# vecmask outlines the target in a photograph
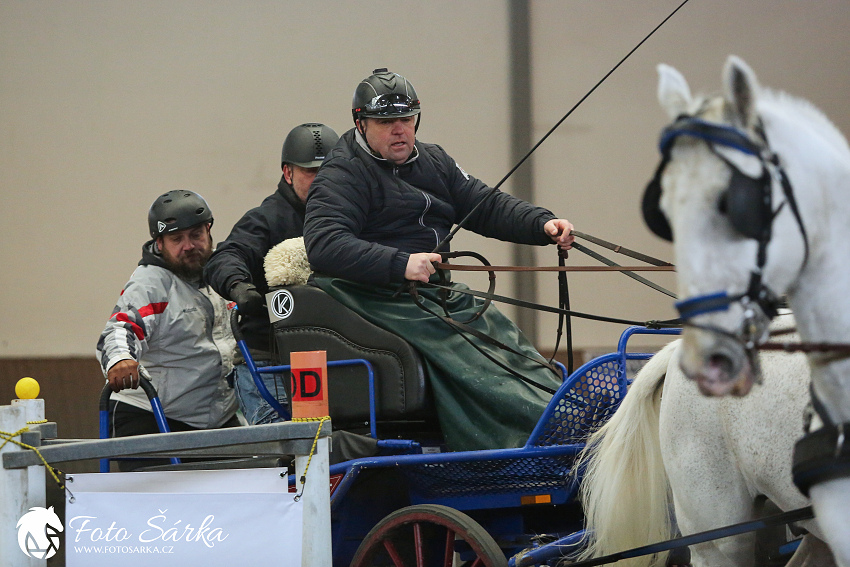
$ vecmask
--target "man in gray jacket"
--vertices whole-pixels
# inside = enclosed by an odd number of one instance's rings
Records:
[[[143,244],[142,259],[123,290],[97,345],[97,355],[107,380],[114,393],[111,398],[113,433],[117,437],[159,432],[146,396],[138,387],[140,368],[145,369],[157,391],[172,431],[218,428],[237,425],[235,395],[226,380],[233,367],[232,359],[235,343],[230,328],[228,303],[202,281],[203,268],[212,253],[211,225],[214,221],[209,206],[201,196],[191,191],[175,190],[159,196],[151,206],[148,217],[151,240]]]

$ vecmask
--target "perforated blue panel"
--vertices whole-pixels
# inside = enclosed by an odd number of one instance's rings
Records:
[[[557,402],[550,404],[543,428],[531,444],[535,446],[544,446],[583,443],[593,430],[606,422],[615,411],[626,392],[623,385],[625,369],[619,357],[613,354],[597,358],[594,364],[584,366],[571,376],[567,387],[559,391],[562,394]]]
[[[565,488],[567,476],[572,466],[573,456],[562,457],[545,457],[438,463],[417,466],[405,470],[411,484],[412,491],[427,498],[513,493],[536,493]]]
[[[402,467],[411,484],[411,490],[425,499],[435,499],[449,497],[465,497],[512,493],[543,493],[567,489],[574,460],[572,455],[554,455],[506,459],[473,460],[458,462],[437,462]],[[610,354],[596,359],[573,374],[558,392],[541,419],[540,433],[528,445],[535,447],[546,447],[583,444],[588,435],[612,415],[625,393],[624,368],[618,355]]]

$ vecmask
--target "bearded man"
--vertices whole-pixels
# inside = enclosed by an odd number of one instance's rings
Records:
[[[211,232],[214,217],[206,201],[199,194],[186,190],[174,190],[159,196],[149,209],[148,220],[151,239],[143,245],[142,258],[123,290],[97,345],[97,355],[108,383],[113,391],[110,403],[111,428],[115,437],[155,433],[159,431],[146,395],[138,386],[140,367],[145,369],[157,391],[171,430],[180,431],[236,426],[236,398],[228,380],[232,370],[235,345],[229,322],[228,303],[203,281],[203,268],[213,251]],[[132,462],[123,462],[118,465],[123,470],[132,470]]]

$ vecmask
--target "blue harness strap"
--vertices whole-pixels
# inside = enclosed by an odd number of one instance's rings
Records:
[[[662,154],[666,154],[678,136],[685,135],[703,140],[711,144],[716,144],[732,148],[749,155],[760,156],[764,147],[752,141],[742,132],[737,128],[727,125],[708,122],[699,118],[687,116],[681,118],[663,130],[659,142],[659,149]]]
[[[693,297],[678,301],[674,304],[680,315],[684,321],[702,314],[713,312],[726,310],[733,303],[741,299],[741,295],[731,296],[725,291]]]

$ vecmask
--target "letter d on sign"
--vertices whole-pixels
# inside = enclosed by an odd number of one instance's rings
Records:
[[[323,417],[329,415],[327,388],[327,372],[326,351],[290,352],[290,359],[292,378],[292,418],[304,418]]]

